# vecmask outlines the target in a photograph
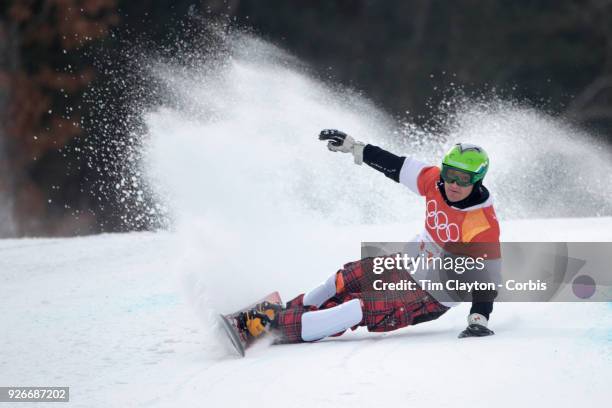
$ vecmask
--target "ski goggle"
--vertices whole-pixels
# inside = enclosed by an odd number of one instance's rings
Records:
[[[472,185],[477,181],[475,179],[478,174],[474,173],[468,172],[452,167],[442,164],[441,177],[447,184],[456,183],[458,186],[465,187]]]

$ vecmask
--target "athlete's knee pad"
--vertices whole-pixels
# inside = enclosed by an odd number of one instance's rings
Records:
[[[318,308],[324,303],[338,293],[340,293],[344,288],[343,278],[341,273],[337,272],[321,284],[305,294],[303,300],[303,304],[306,306],[314,306]]]
[[[301,323],[302,325],[301,336],[304,341],[315,341],[344,331],[360,323],[363,318],[363,313],[360,299],[354,299],[337,306],[327,309],[307,312],[302,315]]]

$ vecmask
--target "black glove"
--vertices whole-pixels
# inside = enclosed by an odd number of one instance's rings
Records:
[[[473,337],[478,337],[489,336],[495,333],[487,327],[488,323],[488,320],[485,316],[478,313],[471,313],[468,317],[468,327],[463,331],[459,334],[458,338]]]
[[[484,326],[477,324],[470,324],[466,329],[459,334],[458,338],[473,337],[478,337],[489,336],[495,334],[493,331]]]
[[[328,141],[328,148],[333,151],[342,151],[341,147],[342,147],[348,136],[350,142],[354,142],[347,134],[341,131],[333,129],[325,129],[320,132],[319,136],[319,140]]]
[[[353,155],[355,163],[361,165],[363,162],[363,151],[365,147],[364,143],[355,140],[349,135],[341,131],[332,129],[327,129],[320,132],[319,136],[319,140],[328,141],[327,146],[330,151],[337,152],[350,153]]]

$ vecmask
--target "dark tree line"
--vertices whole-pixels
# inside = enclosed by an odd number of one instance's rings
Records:
[[[0,47],[2,54],[0,65],[1,164],[0,169],[0,187],[2,195],[0,210],[5,213],[0,231],[6,234],[64,234],[76,231],[89,232],[95,221],[93,214],[87,212],[84,204],[87,200],[80,191],[80,176],[61,164],[65,161],[61,149],[83,134],[80,124],[82,113],[81,98],[83,92],[95,77],[96,73],[88,62],[81,58],[81,50],[90,43],[106,36],[110,28],[118,23],[115,0],[6,0],[0,4]]]
[[[548,109],[570,117],[583,124],[596,124],[609,129],[612,113],[610,98],[612,67],[612,0],[596,0],[484,1],[480,0],[336,1],[267,1],[265,8],[256,0],[232,1],[227,11],[243,23],[251,25],[266,37],[291,50],[317,67],[321,73],[329,72],[338,79],[361,90],[392,112],[399,114],[409,111],[417,116],[429,114],[426,103],[440,97],[433,89],[447,89],[452,84],[469,92],[496,88],[510,96],[546,104]],[[212,1],[219,13],[224,2]]]
[[[118,120],[128,113],[129,98],[110,92],[107,113],[94,108],[86,96],[91,88],[103,89],[111,78],[96,62],[99,51],[120,57],[129,41],[146,38],[150,47],[161,47],[174,41],[187,14],[197,14],[201,21],[222,21],[229,26],[245,26],[308,62],[321,77],[357,89],[392,113],[425,123],[448,89],[477,94],[494,90],[508,97],[530,102],[604,134],[612,135],[612,0],[541,0],[537,1],[437,0],[191,0],[6,0],[0,3],[0,235],[58,235],[151,228],[148,218],[136,224],[125,223],[126,204],[117,205],[117,196],[98,194],[104,173],[95,168],[107,164],[87,161],[80,151],[93,143],[109,146],[103,138],[123,138],[121,126],[113,132],[97,132],[96,125]]]

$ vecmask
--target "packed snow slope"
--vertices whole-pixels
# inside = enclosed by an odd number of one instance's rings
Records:
[[[307,344],[274,346],[263,344],[253,347],[242,360],[226,352],[204,314],[211,310],[231,308],[229,300],[189,300],[198,284],[185,269],[186,258],[193,262],[182,237],[174,233],[137,233],[68,239],[0,240],[0,385],[41,385],[70,386],[71,407],[372,407],[383,406],[454,407],[511,407],[540,406],[549,407],[606,406],[612,398],[612,306],[608,303],[497,304],[490,323],[497,335],[488,338],[456,339],[464,327],[469,305],[458,306],[436,321],[383,334],[373,334],[361,329],[338,338]],[[332,227],[318,232],[334,242],[333,247],[322,241],[308,245],[308,237],[302,241],[308,253],[294,255],[294,264],[285,268],[282,263],[291,257],[276,258],[271,250],[267,276],[277,276],[276,282],[264,282],[259,286],[223,270],[209,271],[207,263],[193,263],[191,268],[218,275],[244,297],[239,301],[247,304],[273,287],[286,299],[318,283],[344,263],[358,257],[360,240],[399,240],[419,226],[415,224],[383,227]],[[612,218],[509,221],[501,224],[505,240],[563,240],[612,241]],[[249,260],[237,257],[228,262],[244,265],[244,276],[258,275]],[[282,252],[292,245],[275,249]]]
[[[126,217],[158,216],[166,207],[172,219],[172,232],[110,235],[70,239],[29,239],[0,241],[0,385],[41,385],[70,386],[71,407],[376,407],[381,406],[444,407],[602,406],[611,400],[611,306],[606,303],[497,304],[491,322],[495,337],[457,340],[457,334],[465,327],[468,305],[453,309],[437,321],[384,334],[371,334],[361,330],[318,343],[280,346],[257,345],[241,360],[225,352],[213,321],[216,313],[233,311],[276,289],[287,299],[318,284],[347,262],[360,258],[360,241],[408,241],[422,229],[423,200],[366,166],[355,166],[348,155],[330,153],[315,137],[322,128],[340,128],[360,140],[437,165],[447,147],[461,141],[484,145],[493,161],[485,183],[492,189],[504,241],[612,241],[612,192],[607,187],[612,169],[612,150],[584,132],[532,108],[496,99],[448,102],[431,129],[417,127],[407,119],[392,118],[359,94],[316,80],[299,61],[278,48],[249,35],[218,37],[219,48],[181,46],[177,60],[145,59],[142,65],[155,77],[157,94],[139,114],[132,145],[117,144],[110,133],[107,145],[85,150],[104,155],[103,162],[126,164],[120,182],[100,188],[100,196],[110,191],[123,202],[141,202],[146,211],[130,208]],[[147,208],[147,185],[159,199]],[[117,81],[128,87],[134,84],[117,75]]]

